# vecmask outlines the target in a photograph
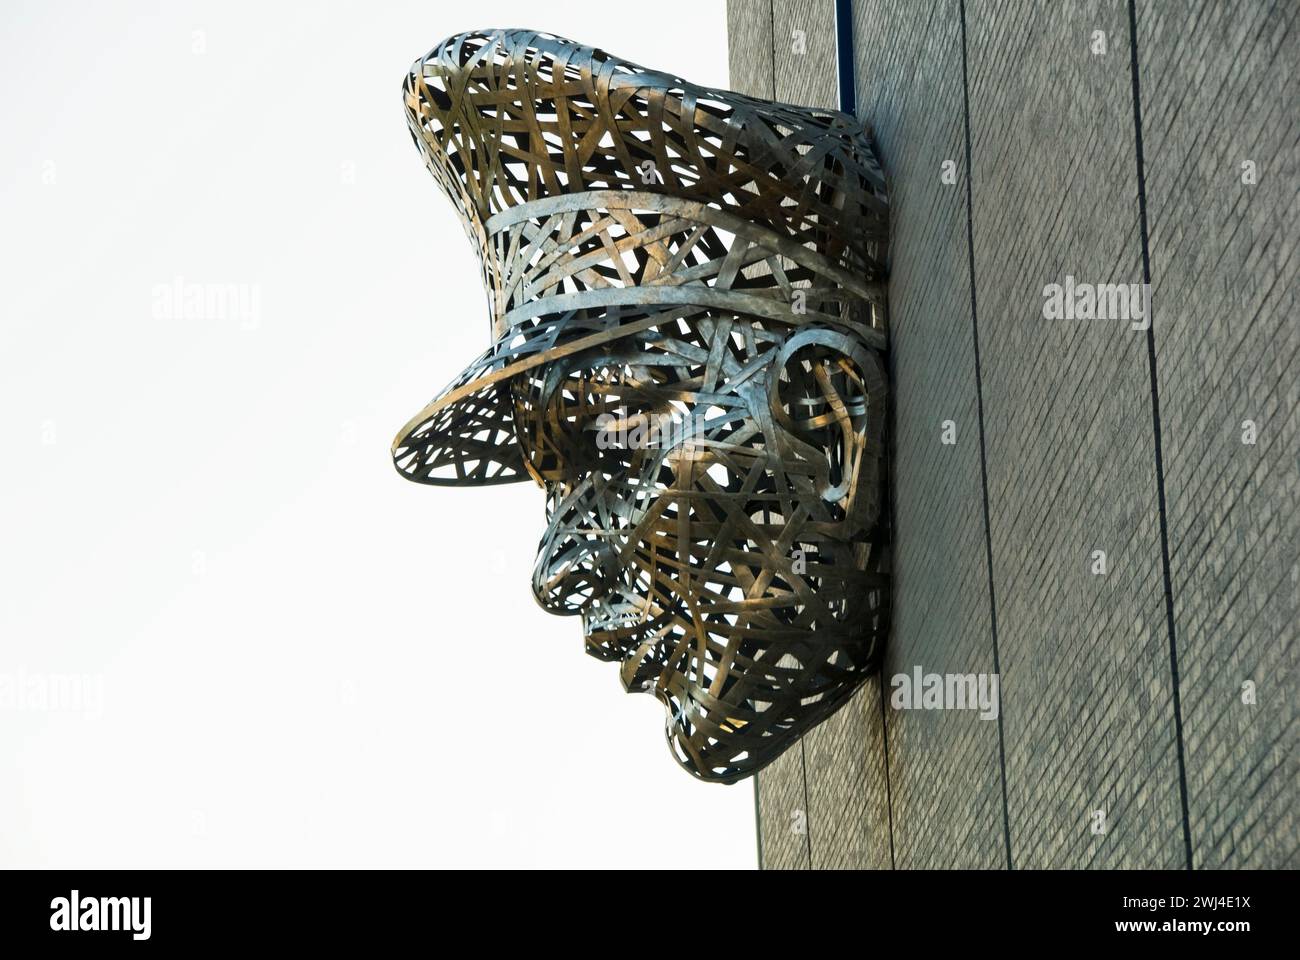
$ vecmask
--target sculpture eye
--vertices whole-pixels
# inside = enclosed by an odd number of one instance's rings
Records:
[[[675,444],[684,430],[685,415],[662,381],[663,375],[611,361],[590,360],[558,373],[555,367],[513,381],[514,417],[518,441],[535,477],[544,482],[558,482],[597,471],[613,475]]]

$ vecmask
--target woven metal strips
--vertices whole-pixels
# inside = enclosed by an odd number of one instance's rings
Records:
[[[884,183],[865,131],[852,117],[705,89],[557,37],[525,31],[499,31],[453,36],[413,66],[404,89],[408,124],[431,172],[455,204],[480,258],[490,303],[492,346],[405,426],[394,443],[394,462],[405,477],[425,484],[480,485],[532,478],[546,493],[546,524],[533,575],[533,592],[547,611],[581,617],[588,653],[618,663],[626,690],[653,694],[667,706],[667,737],[678,762],[701,779],[730,782],[757,771],[847,699],[878,663],[888,626],[888,562],[882,455],[886,411],[884,273],[887,214]]]

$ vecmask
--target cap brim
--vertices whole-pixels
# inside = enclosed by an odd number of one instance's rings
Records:
[[[693,286],[611,288],[554,296],[528,305],[515,313],[520,319],[402,428],[392,446],[393,460],[400,474],[415,482],[448,486],[480,486],[516,482],[530,477],[514,427],[510,380],[544,365],[659,327],[718,309],[799,326],[816,322],[835,327],[845,325],[841,318],[811,310],[797,317],[772,296],[746,291],[717,290]],[[884,348],[884,333],[855,323],[851,327],[872,346]],[[544,312],[543,305],[573,305],[575,309]]]
[[[413,482],[445,486],[483,486],[510,483],[531,479],[515,430],[510,384],[514,378],[561,359],[649,330],[681,315],[681,307],[646,314],[645,308],[615,308],[594,313],[582,310],[535,318],[507,331],[401,429],[391,447],[396,470]]]
[[[476,370],[489,355],[485,353],[405,426],[394,441],[392,451],[394,465],[405,478],[419,483],[453,486],[484,486],[529,480],[510,414],[509,386]]]

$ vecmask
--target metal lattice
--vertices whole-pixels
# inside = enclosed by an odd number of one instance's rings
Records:
[[[532,581],[537,598],[551,612],[581,615],[589,653],[618,663],[627,690],[650,692],[669,708],[667,737],[679,762],[702,779],[731,782],[762,768],[843,702],[877,665],[888,622],[888,568],[881,461],[886,397],[884,280],[887,210],[883,178],[862,124],[846,114],[779,104],[695,86],[568,40],[528,31],[493,31],[452,36],[413,66],[404,87],[409,126],[429,168],[455,205],[480,258],[492,316],[493,345],[404,427],[392,447],[396,466],[411,481],[476,486],[532,478],[546,490],[547,522]]]

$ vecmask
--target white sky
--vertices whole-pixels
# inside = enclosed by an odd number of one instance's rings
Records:
[[[448,34],[486,26],[536,26],[708,85],[727,86],[724,2],[446,3],[5,3],[2,9],[0,376],[0,784],[0,867],[334,866],[754,866],[753,785],[702,785],[676,766],[664,744],[661,706],[621,692],[616,667],[584,656],[578,621],[546,616],[529,594],[529,570],[543,525],[542,494],[533,486],[441,491],[401,480],[387,453],[394,432],[487,343],[488,325],[475,259],[448,203],[423,167],[403,123],[400,86],[409,63]],[[240,286],[256,313],[188,317],[161,297],[174,282]],[[41,710],[40,691],[56,676],[90,677],[82,699]]]

